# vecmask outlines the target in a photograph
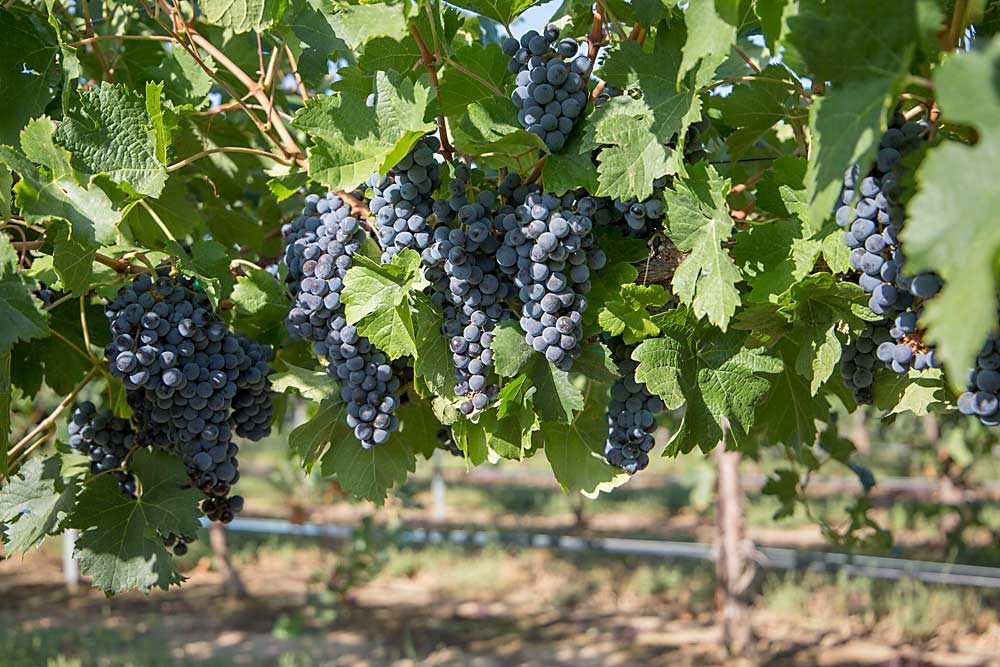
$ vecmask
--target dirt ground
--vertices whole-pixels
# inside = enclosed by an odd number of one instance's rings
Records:
[[[444,666],[490,667],[541,666],[592,667],[750,664],[721,656],[711,600],[710,578],[703,571],[661,587],[616,586],[614,580],[633,565],[575,562],[544,551],[482,554],[466,561],[459,555],[399,554],[376,579],[351,591],[347,603],[317,602],[316,593],[335,559],[328,550],[311,548],[261,549],[236,561],[250,597],[230,600],[223,592],[223,579],[204,557],[193,566],[183,587],[166,592],[124,595],[108,600],[85,584],[71,596],[61,583],[61,565],[55,553],[41,552],[0,562],[0,627],[9,634],[0,645],[0,666],[35,667],[44,652],[27,640],[55,641],[71,660],[47,663],[53,665],[158,665],[165,664],[389,667]],[[757,661],[765,665],[1000,666],[1000,625],[987,608],[982,621],[943,622],[917,641],[891,624],[829,607],[817,598],[804,613],[761,608],[754,613]],[[94,656],[126,646],[147,657],[97,660]]]

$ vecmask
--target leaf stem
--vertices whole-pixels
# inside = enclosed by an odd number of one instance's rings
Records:
[[[499,89],[491,83],[479,75],[459,64],[449,57],[445,57],[445,62],[453,68],[478,82],[488,89],[496,95],[501,97],[505,97],[505,94]]]
[[[169,229],[148,203],[144,200],[139,200],[139,203],[153,219],[159,228],[164,234],[168,240],[177,243],[177,239],[173,235]]]
[[[119,35],[96,35],[82,39],[66,43],[67,46],[77,47],[103,41],[159,41],[173,43],[177,41],[174,37],[161,35]]]
[[[629,39],[614,14],[605,0],[597,0],[596,4],[600,7],[601,11],[615,29],[621,40],[625,41]]]
[[[92,362],[96,365],[100,363],[93,353],[91,346],[88,323],[86,312],[86,307],[85,296],[80,296],[79,301],[80,319],[82,336],[84,341],[84,349]]]
[[[737,53],[746,63],[749,67],[757,73],[761,72],[760,68],[741,47],[734,45],[733,48]]]
[[[298,64],[296,59],[286,41],[283,45],[294,77],[300,93],[303,103],[305,103],[309,98],[308,92],[304,85],[298,69]]]
[[[167,173],[176,171],[193,162],[209,155],[221,153],[237,153],[251,155],[268,158],[283,165],[290,166],[293,162],[275,154],[267,151],[257,149],[234,146],[232,147],[219,147],[203,150],[166,167]]]
[[[421,62],[428,74],[432,85],[437,92],[440,106],[440,85],[437,73],[436,60],[428,48],[415,22],[410,22],[410,31],[416,42],[421,54]],[[437,122],[439,131],[442,153],[449,162],[453,157],[453,149],[448,138],[447,127],[443,110],[437,115]]]

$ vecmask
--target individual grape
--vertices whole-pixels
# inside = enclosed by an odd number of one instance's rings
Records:
[[[665,408],[662,400],[648,391],[645,384],[635,379],[636,362],[628,357],[629,348],[612,348],[621,377],[612,386],[606,416],[609,430],[605,445],[605,457],[608,463],[632,475],[646,467],[649,462],[649,454],[655,443],[652,435],[656,428],[656,416]]]
[[[98,411],[92,402],[86,401],[80,403],[71,415],[68,427],[69,437],[68,442],[70,446],[89,458],[90,462],[90,470],[92,474],[110,472],[119,485],[122,494],[132,499],[136,498],[136,481],[128,462],[132,449],[136,446],[135,433],[129,421],[115,416],[110,410],[105,409]]]
[[[559,40],[559,28],[550,24],[542,34],[530,29],[520,39],[508,38],[502,44],[503,52],[509,56],[508,70],[515,75],[516,86],[510,97],[519,110],[517,119],[523,128],[540,137],[550,152],[557,152],[562,148],[588,100],[586,77],[590,74],[591,62],[585,55],[576,56],[578,49],[577,43],[570,39]]]
[[[33,293],[43,304],[46,308],[51,307],[57,298],[56,293],[43,281],[38,281],[38,288]]]
[[[420,139],[405,157],[382,178],[377,172],[367,181],[373,192],[369,207],[375,221],[379,244],[383,249],[382,262],[387,263],[404,248],[412,248],[420,253],[430,245],[431,239],[429,220],[432,213],[433,195],[440,186],[440,168],[435,159],[435,153],[440,149],[440,142],[436,137],[428,135]]]

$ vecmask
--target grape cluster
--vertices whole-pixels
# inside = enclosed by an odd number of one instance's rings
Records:
[[[201,508],[206,517],[213,521],[218,521],[222,523],[230,523],[236,515],[243,511],[244,504],[244,500],[242,496],[238,495],[234,495],[227,497],[215,497],[207,498],[202,502]]]
[[[977,355],[975,367],[970,370],[966,390],[958,397],[958,409],[963,414],[976,417],[986,426],[1000,426],[1000,335],[993,333],[988,338]]]
[[[341,197],[329,192],[325,197],[314,194],[307,195],[302,214],[282,230],[286,240],[285,260],[292,285],[299,284],[286,321],[291,336],[313,342],[314,352],[328,360],[327,373],[341,383],[341,397],[347,404],[347,422],[365,449],[386,441],[390,432],[398,428],[398,417],[393,414],[398,404],[397,392],[401,384],[386,356],[359,334],[355,326],[347,324],[340,299],[344,277],[353,264],[353,255],[361,246],[364,236],[357,219],[350,215],[350,207]]]
[[[135,445],[135,433],[129,421],[115,416],[111,411],[106,409],[98,411],[93,403],[85,401],[78,405],[71,416],[68,428],[70,446],[89,458],[91,474],[95,474],[109,471],[119,484],[122,494],[132,499],[136,498],[136,480],[127,463],[128,456]]]
[[[171,550],[176,557],[182,557],[188,553],[190,544],[196,540],[193,536],[181,535],[174,533],[170,533],[162,537],[163,546]],[[230,522],[212,518],[212,520],[219,520],[224,523]],[[234,498],[239,498],[239,496],[234,496]]]
[[[635,373],[637,364],[626,355],[622,355],[617,365],[621,376],[613,385],[606,415],[609,430],[605,445],[605,457],[608,463],[623,470],[631,475],[647,467],[649,460],[649,453],[655,444],[652,433],[656,430],[655,416],[665,408],[662,400],[649,392],[644,384],[636,380]]]
[[[331,320],[342,310],[340,298],[344,276],[353,264],[352,256],[361,246],[364,236],[357,219],[351,215],[350,207],[345,200],[331,192],[324,197],[312,193],[306,197],[302,214],[281,228],[285,243],[284,259],[287,269],[287,278],[294,299],[285,322],[291,336],[316,343],[326,341]]]
[[[503,244],[497,251],[496,260],[502,270],[512,277],[522,305],[521,325],[526,343],[562,370],[569,370],[575,357],[579,355],[582,336],[582,317],[587,305],[586,295],[590,289],[590,271],[602,268],[607,261],[604,252],[592,245],[592,216],[598,205],[592,197],[577,198],[573,193],[560,198],[550,194],[530,193],[524,203],[498,216],[499,227],[504,233]]]
[[[858,337],[842,345],[841,362],[841,375],[846,386],[853,391],[854,401],[859,404],[870,404],[874,401],[873,387],[877,358],[877,352],[884,344],[891,344],[892,337],[889,331],[890,324],[886,319],[877,322],[867,323]]]
[[[497,199],[491,191],[480,191],[475,202],[470,202],[465,193],[470,177],[468,167],[459,164],[455,171],[455,177],[449,184],[449,199],[435,204],[438,219],[443,222],[434,229],[432,245],[422,253],[426,276],[433,286],[432,301],[445,313],[441,331],[448,339],[456,374],[455,394],[462,398],[458,408],[466,415],[485,408],[498,394],[500,387],[488,380],[493,361],[491,346],[496,324],[513,316],[504,301],[510,294],[510,282],[497,265],[498,231],[492,211]]]
[[[941,288],[942,282],[935,273],[923,273],[911,276],[905,273],[906,260],[899,238],[905,219],[902,180],[904,175],[902,158],[923,142],[924,125],[903,119],[898,113],[893,118],[887,131],[882,137],[875,164],[864,177],[857,166],[851,167],[845,175],[840,201],[836,210],[836,222],[845,230],[842,235],[845,244],[851,249],[850,265],[860,273],[859,283],[869,295],[869,309],[887,320],[874,328],[879,331],[887,330],[888,336],[869,337],[874,343],[874,358],[900,375],[915,370],[940,367],[933,350],[923,344],[918,324],[924,301],[933,297]],[[852,376],[849,385],[864,402],[870,402],[873,366],[842,371],[845,378]],[[859,356],[849,362],[855,367],[859,358],[867,362],[869,351],[859,351]],[[863,338],[851,344],[867,348],[869,343]]]
[[[554,152],[562,148],[587,102],[587,81],[592,65],[591,59],[585,55],[575,56],[580,48],[574,39],[559,40],[559,29],[550,23],[541,34],[531,29],[519,39],[508,37],[502,44],[503,52],[511,58],[507,68],[516,75],[516,87],[512,94],[512,100],[519,109],[518,120],[522,127],[541,138],[548,149]]]
[[[207,295],[197,289],[195,280],[172,273],[170,267],[160,267],[155,275],[140,274],[104,307],[113,338],[104,351],[112,375],[122,380],[133,415],[137,443],[141,446],[156,446],[181,455],[193,484],[211,497],[225,497],[238,479],[238,447],[232,440],[237,426],[249,440],[264,436],[268,429],[263,419],[269,419],[271,396],[267,380],[270,349],[233,334],[214,311]],[[249,398],[234,407],[234,399],[241,394]]]
[[[433,195],[440,185],[440,168],[435,159],[435,153],[440,147],[440,141],[432,135],[421,138],[410,152],[383,177],[376,173],[370,177],[368,184],[374,192],[370,202],[370,210],[375,219],[380,245],[383,249],[382,262],[387,264],[393,256],[405,248],[412,248],[419,252],[429,247],[432,239],[428,219],[432,212]]]

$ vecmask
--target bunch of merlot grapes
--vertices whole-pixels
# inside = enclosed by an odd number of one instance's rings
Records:
[[[383,177],[376,173],[369,178],[368,185],[372,187],[373,193],[369,207],[375,218],[380,245],[383,249],[382,262],[387,264],[393,256],[406,247],[421,252],[431,244],[430,226],[428,220],[432,212],[433,195],[440,185],[440,168],[435,159],[435,153],[440,147],[440,142],[436,137],[428,135],[420,139],[411,151]]]
[[[574,39],[559,40],[559,29],[550,23],[542,34],[530,29],[519,39],[509,37],[502,44],[503,52],[511,58],[507,68],[516,75],[516,87],[512,94],[512,100],[519,109],[518,120],[522,127],[541,138],[548,149],[554,152],[561,149],[587,104],[587,81],[592,65],[590,58],[585,55],[575,56],[580,48]]]
[[[918,323],[924,301],[933,297],[941,288],[941,279],[934,273],[924,273],[912,276],[905,273],[906,258],[899,238],[905,219],[902,181],[905,174],[901,159],[923,142],[924,126],[896,114],[881,139],[875,164],[865,176],[856,165],[846,172],[839,205],[836,211],[837,224],[844,228],[843,241],[851,249],[850,264],[860,273],[859,283],[870,295],[869,306],[872,311],[888,320],[889,340],[878,340],[874,355],[886,367],[901,374],[930,367],[940,367],[933,350],[922,344]],[[870,388],[853,381],[855,391]],[[867,379],[868,372],[860,372],[861,379]]]
[[[863,331],[854,339],[846,343],[842,343],[841,362],[841,375],[846,387],[852,390],[855,402],[859,404],[870,404],[874,401],[873,385],[878,358],[877,351],[881,346],[893,342],[888,319],[876,322],[866,323]]]
[[[104,409],[99,411],[91,401],[80,402],[72,414],[68,426],[70,446],[90,459],[90,472],[94,474],[109,472],[119,484],[122,494],[132,499],[136,498],[136,481],[128,463],[130,452],[135,446],[135,433],[130,422],[126,419],[117,417],[110,410]]]
[[[664,408],[663,400],[649,392],[644,384],[635,379],[636,362],[628,356],[629,348],[615,349],[620,378],[612,386],[606,417],[609,429],[604,451],[608,463],[632,475],[648,466],[649,454],[655,443],[652,435],[656,428],[656,417]]]
[[[155,446],[182,456],[192,483],[210,497],[226,497],[238,479],[238,446],[232,441],[237,427],[247,439],[258,439],[268,433],[272,397],[267,380],[271,350],[233,333],[215,312],[207,295],[198,288],[196,280],[174,273],[170,266],[161,266],[154,276],[145,272],[123,287],[104,309],[113,337],[104,350],[111,374],[122,380],[133,415],[136,442],[141,446]],[[234,399],[241,395],[249,397],[234,407]]]
[[[963,414],[977,417],[986,426],[1000,426],[1000,335],[993,333],[988,338],[977,355],[975,366],[969,373],[966,390],[958,397],[958,410]]]
[[[329,362],[325,369],[332,378],[341,382],[341,397],[347,405],[346,421],[365,449],[385,442],[391,432],[398,428],[399,422],[394,413],[398,403],[399,380],[387,357],[358,332],[356,327],[347,323],[341,299],[344,278],[353,264],[353,255],[361,246],[364,236],[358,220],[351,215],[349,204],[335,193],[306,195],[302,214],[282,229],[286,244],[285,257],[290,284],[299,286],[293,292],[293,302],[286,321],[291,336],[312,342],[314,351]]]
[[[582,316],[588,305],[586,295],[590,290],[590,271],[602,268],[607,261],[603,251],[593,246],[591,234],[593,222],[589,216],[598,208],[595,200],[588,196],[578,198],[571,192],[561,198],[550,194],[532,193],[527,196],[524,203],[498,217],[499,227],[504,231],[503,244],[497,251],[496,259],[502,270],[512,277],[522,305],[520,323],[528,345],[562,370],[569,371],[574,358],[579,355],[582,336]]]
[[[495,325],[513,316],[504,302],[511,292],[510,281],[497,265],[497,252],[500,245],[492,211],[497,199],[494,193],[484,190],[471,202],[465,194],[470,178],[469,168],[460,164],[455,170],[455,177],[449,184],[449,199],[434,204],[441,222],[434,230],[432,245],[422,253],[426,276],[433,286],[432,301],[445,313],[441,331],[448,339],[456,374],[455,394],[461,399],[459,408],[466,416],[484,408],[498,395],[499,386],[488,379],[494,358],[491,347]]]

